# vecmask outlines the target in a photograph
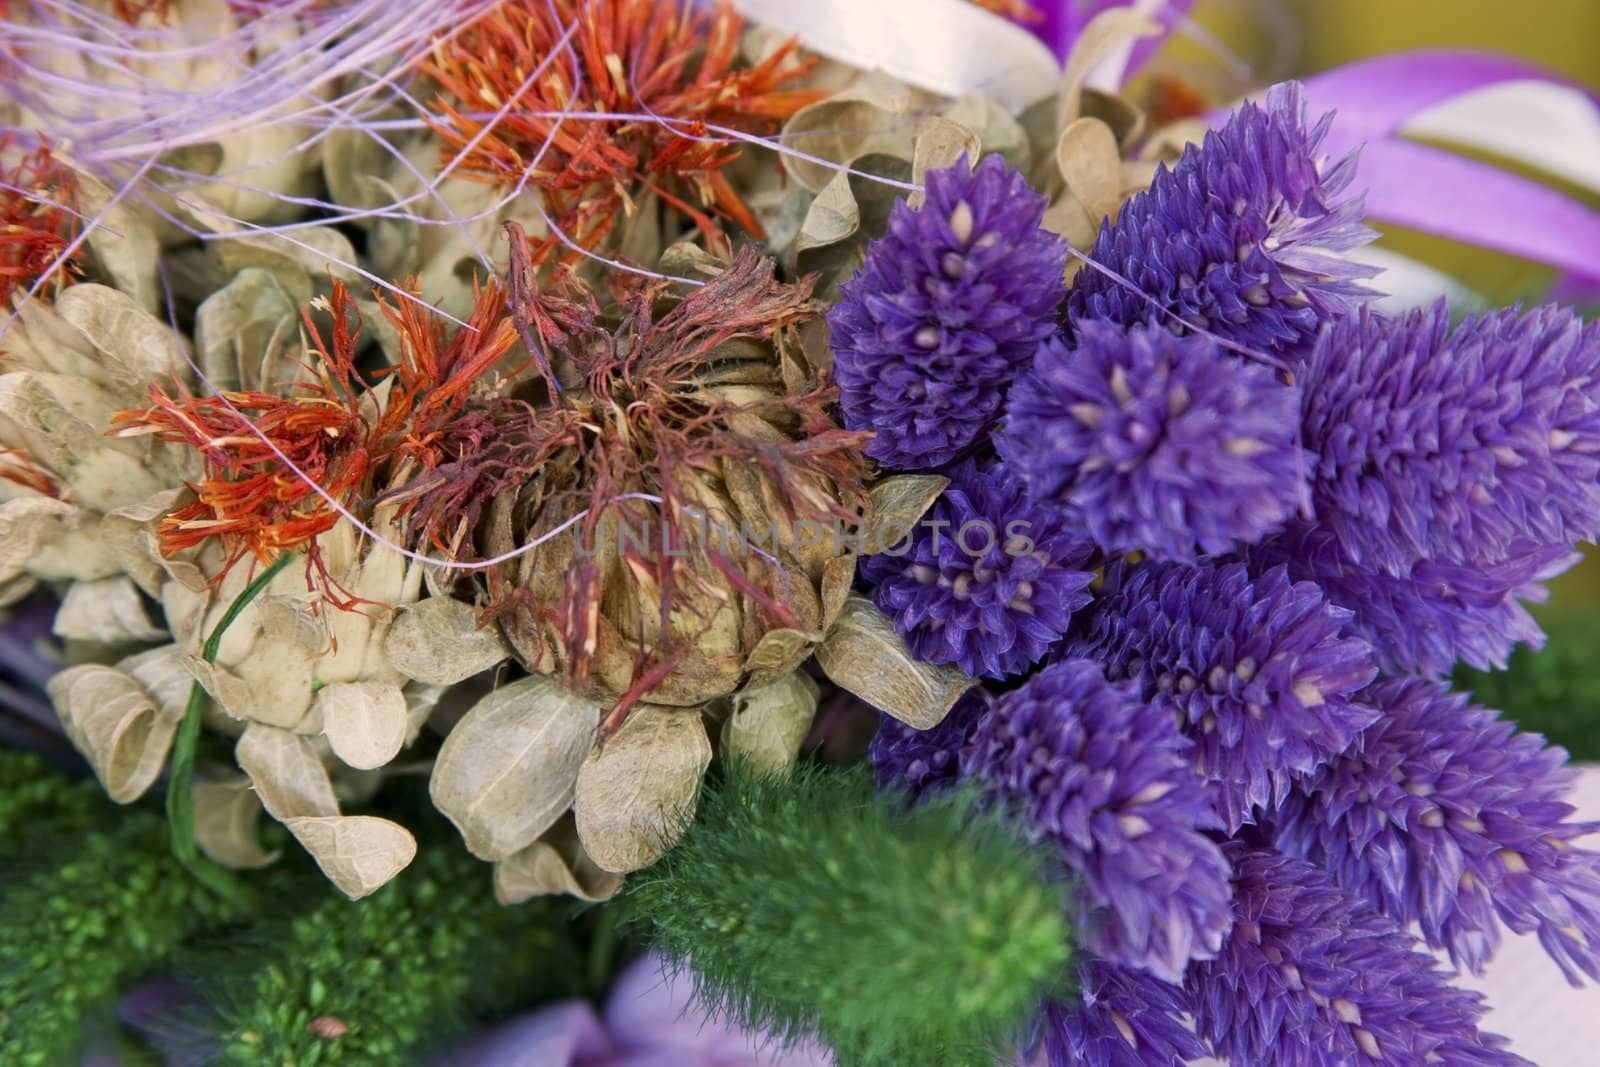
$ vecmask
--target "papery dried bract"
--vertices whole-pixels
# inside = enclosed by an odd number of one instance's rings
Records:
[[[529,845],[548,829],[572,803],[580,767],[593,743],[601,714],[601,707],[572,693],[552,679],[535,676],[509,683],[483,697],[451,731],[437,755],[429,787],[434,805],[456,825],[472,854],[488,860],[503,860]]]
[[[668,849],[694,813],[702,777],[713,756],[699,710],[643,704],[633,710],[616,734],[588,755],[577,778],[574,810],[578,835],[587,852],[602,869],[623,874],[650,865]]]
[[[406,677],[432,684],[451,685],[494,667],[512,653],[496,629],[479,625],[477,613],[470,604],[448,597],[432,597],[421,601],[398,614],[385,639],[385,650],[392,665]]]
[[[131,579],[123,575],[92,581],[79,581],[70,586],[63,598],[54,622],[53,631],[59,637],[113,645],[157,641],[166,636],[167,631],[151,621],[139,591]]]
[[[204,854],[221,865],[235,869],[254,869],[270,865],[281,853],[262,848],[258,834],[263,805],[246,776],[234,776],[223,780],[196,782],[193,787],[196,843]]]
[[[960,695],[974,684],[972,679],[953,666],[936,667],[915,659],[888,619],[866,598],[851,594],[827,638],[815,649],[817,662],[832,681],[882,711],[918,729],[928,729],[941,722]]]
[[[411,833],[397,823],[373,816],[307,816],[288,819],[285,824],[333,883],[352,900],[358,900],[379,889],[407,867],[416,856],[417,844]]]
[[[494,865],[494,883],[496,898],[502,905],[514,905],[536,896],[565,895],[592,902],[609,900],[623,884],[622,876],[602,869],[588,856],[578,838],[571,817],[565,817],[541,838],[517,853]]]
[[[732,709],[722,729],[722,755],[763,773],[784,773],[795,764],[816,712],[819,690],[817,683],[807,674],[795,672],[769,685],[743,690],[732,698]]]
[[[118,803],[129,803],[141,797],[162,773],[180,718],[158,704],[132,676],[114,668],[92,664],[68,668],[52,677],[47,687],[68,736],[89,761],[109,796]]]
[[[265,809],[275,818],[282,822],[301,817],[326,817],[339,815],[339,808],[328,773],[309,738],[279,728],[251,722],[237,743],[235,753],[238,764],[248,775]]]
[[[358,769],[375,769],[386,765],[399,753],[405,742],[408,724],[408,711],[405,698],[398,686],[376,682],[354,683],[339,682],[330,684],[318,691],[313,704],[313,713],[320,716],[325,734],[336,756],[349,766]]]

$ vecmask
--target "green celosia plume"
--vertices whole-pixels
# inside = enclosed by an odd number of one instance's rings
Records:
[[[1048,877],[1043,863],[991,816],[976,815],[970,796],[955,795],[906,809],[892,796],[877,795],[866,769],[834,770],[813,767],[779,779],[736,769],[702,798],[699,814],[660,864],[636,877],[626,899],[671,959],[693,967],[703,999],[743,1022],[784,1036],[818,1036],[834,1048],[841,1066],[988,1064],[1022,1029],[1045,995],[1058,991],[1071,948],[1061,888]]]

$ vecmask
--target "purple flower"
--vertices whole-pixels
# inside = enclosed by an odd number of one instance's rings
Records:
[[[1525,543],[1567,546],[1600,536],[1600,323],[1585,327],[1569,310],[1547,306],[1522,316],[1514,309],[1469,318],[1451,330],[1443,301],[1397,318],[1366,312],[1335,324],[1319,338],[1302,378],[1305,444],[1315,455],[1312,484],[1317,520],[1334,534],[1347,562],[1369,571],[1404,577],[1421,560],[1467,564],[1504,562]]]
[[[1215,845],[1201,831],[1215,825],[1205,793],[1185,757],[1186,744],[1166,709],[1143,702],[1128,684],[1107,683],[1096,663],[1069,659],[1047,666],[1020,688],[999,698],[979,723],[961,758],[962,776],[985,782],[990,796],[1015,807],[1030,840],[1054,842],[1068,867],[1082,882],[1085,901],[1083,945],[1105,959],[1177,981],[1189,960],[1211,955],[1228,928],[1228,866]]]
[[[1107,576],[1107,594],[1091,615],[1087,636],[1070,644],[1065,652],[1105,663],[1108,677],[1134,679],[1144,697],[1179,719],[1196,747],[1191,761],[1205,780],[1215,783],[1214,800],[1229,833],[1283,800],[1297,775],[1308,773],[1344,751],[1377,714],[1360,702],[1358,694],[1375,676],[1370,650],[1364,641],[1343,635],[1350,614],[1327,603],[1315,584],[1291,582],[1284,568],[1273,568],[1254,580],[1242,564],[1188,568],[1173,564],[1118,565]]]
[[[879,788],[903,787],[913,799],[953,786],[960,778],[960,758],[978,724],[989,711],[991,696],[981,688],[973,688],[962,696],[938,725],[926,730],[919,730],[884,714],[869,750]]]
[[[860,576],[916,657],[935,664],[954,663],[970,675],[999,679],[1026,671],[1063,636],[1075,611],[1090,602],[1092,546],[1068,534],[1061,519],[1028,503],[1020,486],[999,463],[980,466],[969,460],[951,472],[951,484],[901,545],[865,559]]]
[[[1212,340],[1198,335],[1180,338],[1165,330],[1081,322],[1071,352],[1055,340],[1044,342],[1012,392],[996,448],[1025,482],[1030,497],[1058,508],[1097,543],[1111,552],[1146,551],[1156,558],[1192,560],[1200,553],[1221,553],[1263,537],[1291,515],[1300,498],[1304,466],[1294,442],[1299,396],[1267,368],[1226,355]]]
[[[1355,282],[1376,272],[1337,255],[1371,240],[1374,234],[1361,223],[1361,197],[1339,200],[1355,174],[1355,155],[1328,164],[1318,158],[1332,115],[1307,128],[1302,87],[1292,81],[1271,88],[1264,108],[1246,102],[1221,130],[1207,133],[1202,148],[1188,148],[1173,168],[1159,170],[1150,187],[1123,206],[1115,221],[1103,224],[1090,258],[1119,275],[1120,281],[1088,266],[1077,277],[1068,303],[1073,320],[1104,319],[1123,325],[1145,322],[1176,330],[1185,322],[1256,350],[1287,352],[1312,339],[1325,321],[1345,313],[1372,293]]]
[[[897,203],[886,234],[870,245],[862,269],[846,284],[828,317],[845,422],[850,429],[875,432],[865,451],[890,467],[924,469],[944,465],[966,451],[997,417],[1005,388],[1038,343],[1055,332],[1057,312],[1064,295],[1065,242],[1038,226],[1047,204],[1003,158],[993,154],[971,169],[965,157],[952,167],[926,174],[926,201],[918,211]]]
[[[1347,754],[1299,784],[1275,818],[1278,847],[1327,867],[1339,882],[1403,924],[1417,923],[1430,946],[1447,948],[1454,962],[1479,972],[1498,946],[1500,921],[1519,933],[1534,932],[1575,984],[1580,971],[1600,980],[1600,856],[1572,843],[1595,827],[1568,821],[1574,810],[1564,799],[1574,780],[1563,750],[1548,746],[1540,735],[1516,733],[1512,723],[1431,681],[1409,679],[1379,682],[1366,698],[1385,713]]]
[[[1503,668],[1513,647],[1519,643],[1541,648],[1545,635],[1523,605],[1543,602],[1548,594],[1541,583],[1569,569],[1581,557],[1564,546],[1512,545],[1507,560],[1492,563],[1464,564],[1422,559],[1401,576],[1385,575],[1348,562],[1331,530],[1315,526],[1294,528],[1249,553],[1253,565],[1264,568],[1286,563],[1293,578],[1316,582],[1330,601],[1353,613],[1349,630],[1369,640],[1380,668],[1395,673],[1446,674],[1458,659],[1480,669]]]
[[[1416,950],[1406,929],[1334,886],[1323,871],[1303,861],[1231,845],[1236,875],[1233,930],[1217,958],[1193,965],[1188,981],[1197,1028],[1218,1054],[1233,1063],[1279,1067],[1351,1067],[1358,1064],[1448,1065],[1452,1067],[1532,1067],[1503,1047],[1503,1039],[1476,1029],[1485,1007],[1478,994],[1451,988],[1429,957]]]
[[[1180,1067],[1205,1055],[1206,1050],[1184,1018],[1189,1009],[1183,989],[1137,971],[1096,961],[1079,968],[1077,991],[1081,1004],[1048,1004],[1041,1018],[1042,1043],[1048,1067]]]

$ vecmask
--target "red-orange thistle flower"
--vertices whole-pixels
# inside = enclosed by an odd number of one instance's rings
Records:
[[[444,120],[435,124],[447,162],[460,154],[460,173],[512,186],[530,170],[552,223],[584,249],[600,246],[620,215],[633,213],[634,198],[647,190],[693,221],[716,248],[724,241],[718,218],[730,221],[760,237],[761,227],[721,170],[740,155],[738,143],[714,135],[713,126],[767,134],[801,107],[821,97],[817,92],[784,88],[810,69],[815,60],[797,57],[793,40],[755,67],[738,67],[737,52],[742,20],[725,1],[708,13],[683,0],[506,0],[465,31],[437,44],[425,69],[446,91],[439,104]],[[530,248],[534,263],[543,263],[562,243],[551,234]],[[512,106],[498,119],[483,117],[510,102]],[[564,34],[575,26],[570,42],[557,51]],[[570,263],[578,254],[568,249],[561,258]],[[627,118],[590,118],[595,112]]]
[[[150,387],[151,408],[114,416],[114,431],[120,435],[154,433],[166,440],[187,443],[204,456],[206,471],[193,502],[169,513],[158,528],[164,550],[172,553],[217,537],[230,549],[229,565],[249,553],[265,562],[283,551],[307,546],[339,521],[339,510],[311,484],[346,508],[405,463],[427,471],[438,465],[441,431],[460,410],[473,383],[514,344],[515,331],[505,313],[504,293],[495,284],[478,292],[471,330],[463,329],[447,344],[441,327],[410,304],[398,311],[382,306],[403,337],[402,359],[386,398],[362,381],[354,366],[362,325],[345,286],[336,282],[326,307],[334,322],[326,341],[305,313],[305,323],[317,356],[313,381],[296,383],[283,394],[232,390],[215,397],[169,396],[158,384]]]
[[[61,497],[61,486],[50,473],[38,465],[21,450],[9,448],[0,448],[0,478],[33,490],[45,496],[56,498]]]
[[[63,255],[75,235],[78,224],[78,186],[70,169],[54,158],[46,144],[33,151],[16,155],[14,162],[0,165],[0,307],[5,307],[19,289],[27,291],[43,276],[58,286],[75,268]],[[0,134],[0,162],[13,155],[12,133]]]

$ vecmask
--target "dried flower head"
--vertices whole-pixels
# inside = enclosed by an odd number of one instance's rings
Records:
[[[1020,486],[1003,464],[966,462],[951,472],[952,482],[929,512],[892,551],[866,558],[860,576],[916,656],[932,664],[954,663],[970,675],[1001,678],[1026,672],[1066,633],[1074,612],[1089,603],[1094,548],[1068,533],[1062,520],[1027,502]]]
[[[1228,865],[1204,831],[1216,825],[1205,790],[1184,756],[1188,746],[1165,707],[1141,700],[1131,684],[1106,682],[1097,663],[1064,659],[1044,668],[1020,688],[1000,698],[978,722],[961,758],[963,776],[985,783],[990,796],[1016,806],[1028,837],[1056,845],[1068,869],[1082,882],[1085,911],[1083,944],[1105,959],[1173,981],[1180,980],[1189,961],[1213,955],[1228,928]]]
[[[1089,256],[1137,287],[1136,292],[1096,269],[1079,272],[1068,304],[1074,319],[1105,319],[1123,325],[1145,322],[1177,331],[1190,324],[1257,350],[1289,352],[1314,338],[1320,326],[1373,294],[1356,281],[1376,272],[1338,255],[1375,237],[1361,222],[1361,197],[1341,198],[1355,175],[1355,155],[1329,163],[1318,154],[1333,117],[1330,113],[1308,128],[1302,87],[1290,81],[1271,88],[1263,106],[1245,102],[1221,130],[1208,132],[1201,147],[1188,147],[1174,167],[1159,170],[1148,189],[1124,205],[1114,222],[1105,222]]]
[[[1082,321],[1072,351],[1055,339],[1042,344],[1011,395],[996,448],[1024,481],[1031,499],[1054,511],[1108,552],[1143,551],[1157,559],[1192,560],[1202,553],[1222,553],[1265,536],[1292,514],[1300,495],[1301,464],[1294,436],[1298,394],[1266,367],[1233,358],[1204,336],[1177,337],[1165,330]]]
[[[1334,886],[1325,872],[1303,861],[1236,845],[1229,849],[1235,872],[1234,927],[1217,957],[1194,965],[1187,981],[1197,1028],[1216,1054],[1235,1064],[1271,1064],[1286,1067],[1337,1067],[1385,1063],[1462,1065],[1466,1067],[1532,1067],[1505,1049],[1503,1039],[1476,1029],[1485,1007],[1480,995],[1451,987],[1430,957],[1416,950],[1406,929]]]
[[[1593,826],[1571,820],[1574,810],[1564,799],[1574,779],[1563,752],[1434,682],[1406,679],[1380,681],[1364,698],[1384,713],[1344,755],[1301,782],[1273,818],[1278,848],[1326,866],[1342,885],[1406,926],[1416,922],[1429,945],[1448,949],[1454,962],[1479,972],[1498,946],[1500,922],[1519,933],[1534,932],[1574,983],[1583,972],[1600,981],[1600,856],[1575,844]]]
[[[655,702],[693,704],[733,691],[743,673],[743,654],[773,625],[815,630],[820,610],[815,588],[823,563],[841,552],[839,539],[806,533],[854,524],[865,499],[861,436],[838,428],[829,413],[838,396],[830,382],[805,364],[795,328],[818,311],[809,279],[793,284],[776,281],[773,264],[747,247],[715,279],[673,304],[661,285],[639,285],[625,295],[616,319],[604,316],[591,294],[579,289],[537,291],[515,281],[512,314],[553,371],[542,396],[500,395],[469,406],[444,430],[440,447],[453,460],[396,487],[381,499],[411,505],[418,536],[467,560],[502,555],[541,538],[538,549],[487,570],[482,591],[526,665],[543,673],[564,669],[575,682],[622,696],[619,711],[648,691]],[[513,232],[513,275],[531,278],[532,253],[519,230]]]
[[[926,202],[916,211],[901,203],[893,209],[886,234],[871,244],[861,270],[841,288],[841,297],[828,316],[846,426],[875,433],[866,453],[889,467],[925,469],[944,465],[970,448],[997,417],[1006,387],[1040,342],[1055,332],[1067,245],[1039,224],[1047,204],[1003,158],[993,154],[972,168],[965,156],[953,166],[926,174]]]
[[[189,445],[205,458],[206,476],[195,488],[196,499],[172,511],[160,524],[164,550],[174,553],[217,537],[228,548],[230,564],[248,554],[265,561],[286,550],[307,547],[315,564],[316,538],[336,526],[341,515],[328,498],[348,508],[403,471],[430,471],[444,461],[444,431],[460,413],[472,384],[509,350],[516,338],[501,289],[494,284],[480,291],[471,323],[446,344],[442,327],[409,303],[399,310],[383,307],[403,339],[402,362],[392,371],[395,380],[380,393],[362,380],[354,365],[363,326],[346,287],[336,281],[325,309],[333,316],[329,339],[323,339],[307,309],[302,315],[316,353],[313,376],[278,393],[229,391],[213,397],[171,396],[158,384],[150,385],[151,408],[119,413],[112,422],[119,436],[150,434]]]
[[[726,249],[719,219],[731,220],[753,236],[763,231],[722,170],[741,155],[737,142],[717,133],[716,127],[747,133],[772,133],[779,122],[821,96],[812,90],[786,88],[813,66],[790,41],[756,66],[741,66],[737,55],[742,19],[726,1],[709,8],[682,0],[507,0],[437,42],[423,68],[445,90],[437,104],[443,117],[434,123],[447,163],[458,158],[460,174],[513,187],[530,174],[552,225],[585,250],[600,246],[620,218],[638,211],[639,198],[650,193],[694,222],[715,249]],[[553,232],[530,246],[532,262],[542,263],[563,245]],[[580,254],[569,247],[561,255],[570,262]]]
[[[0,309],[9,308],[14,294],[29,289],[42,278],[59,288],[76,272],[72,260],[64,256],[78,226],[78,188],[72,171],[52,155],[50,148],[44,143],[30,152],[16,148],[13,131],[0,132]]]
[[[1143,697],[1176,714],[1194,745],[1192,768],[1214,785],[1214,803],[1230,834],[1283,799],[1297,778],[1345,751],[1377,714],[1360,702],[1358,693],[1375,676],[1371,652],[1364,641],[1343,635],[1349,614],[1328,604],[1312,582],[1292,583],[1282,567],[1252,578],[1243,564],[1192,568],[1148,563],[1116,566],[1107,577],[1108,592],[1092,613],[1085,637],[1068,645],[1067,652],[1104,662],[1109,678],[1134,678]]]

